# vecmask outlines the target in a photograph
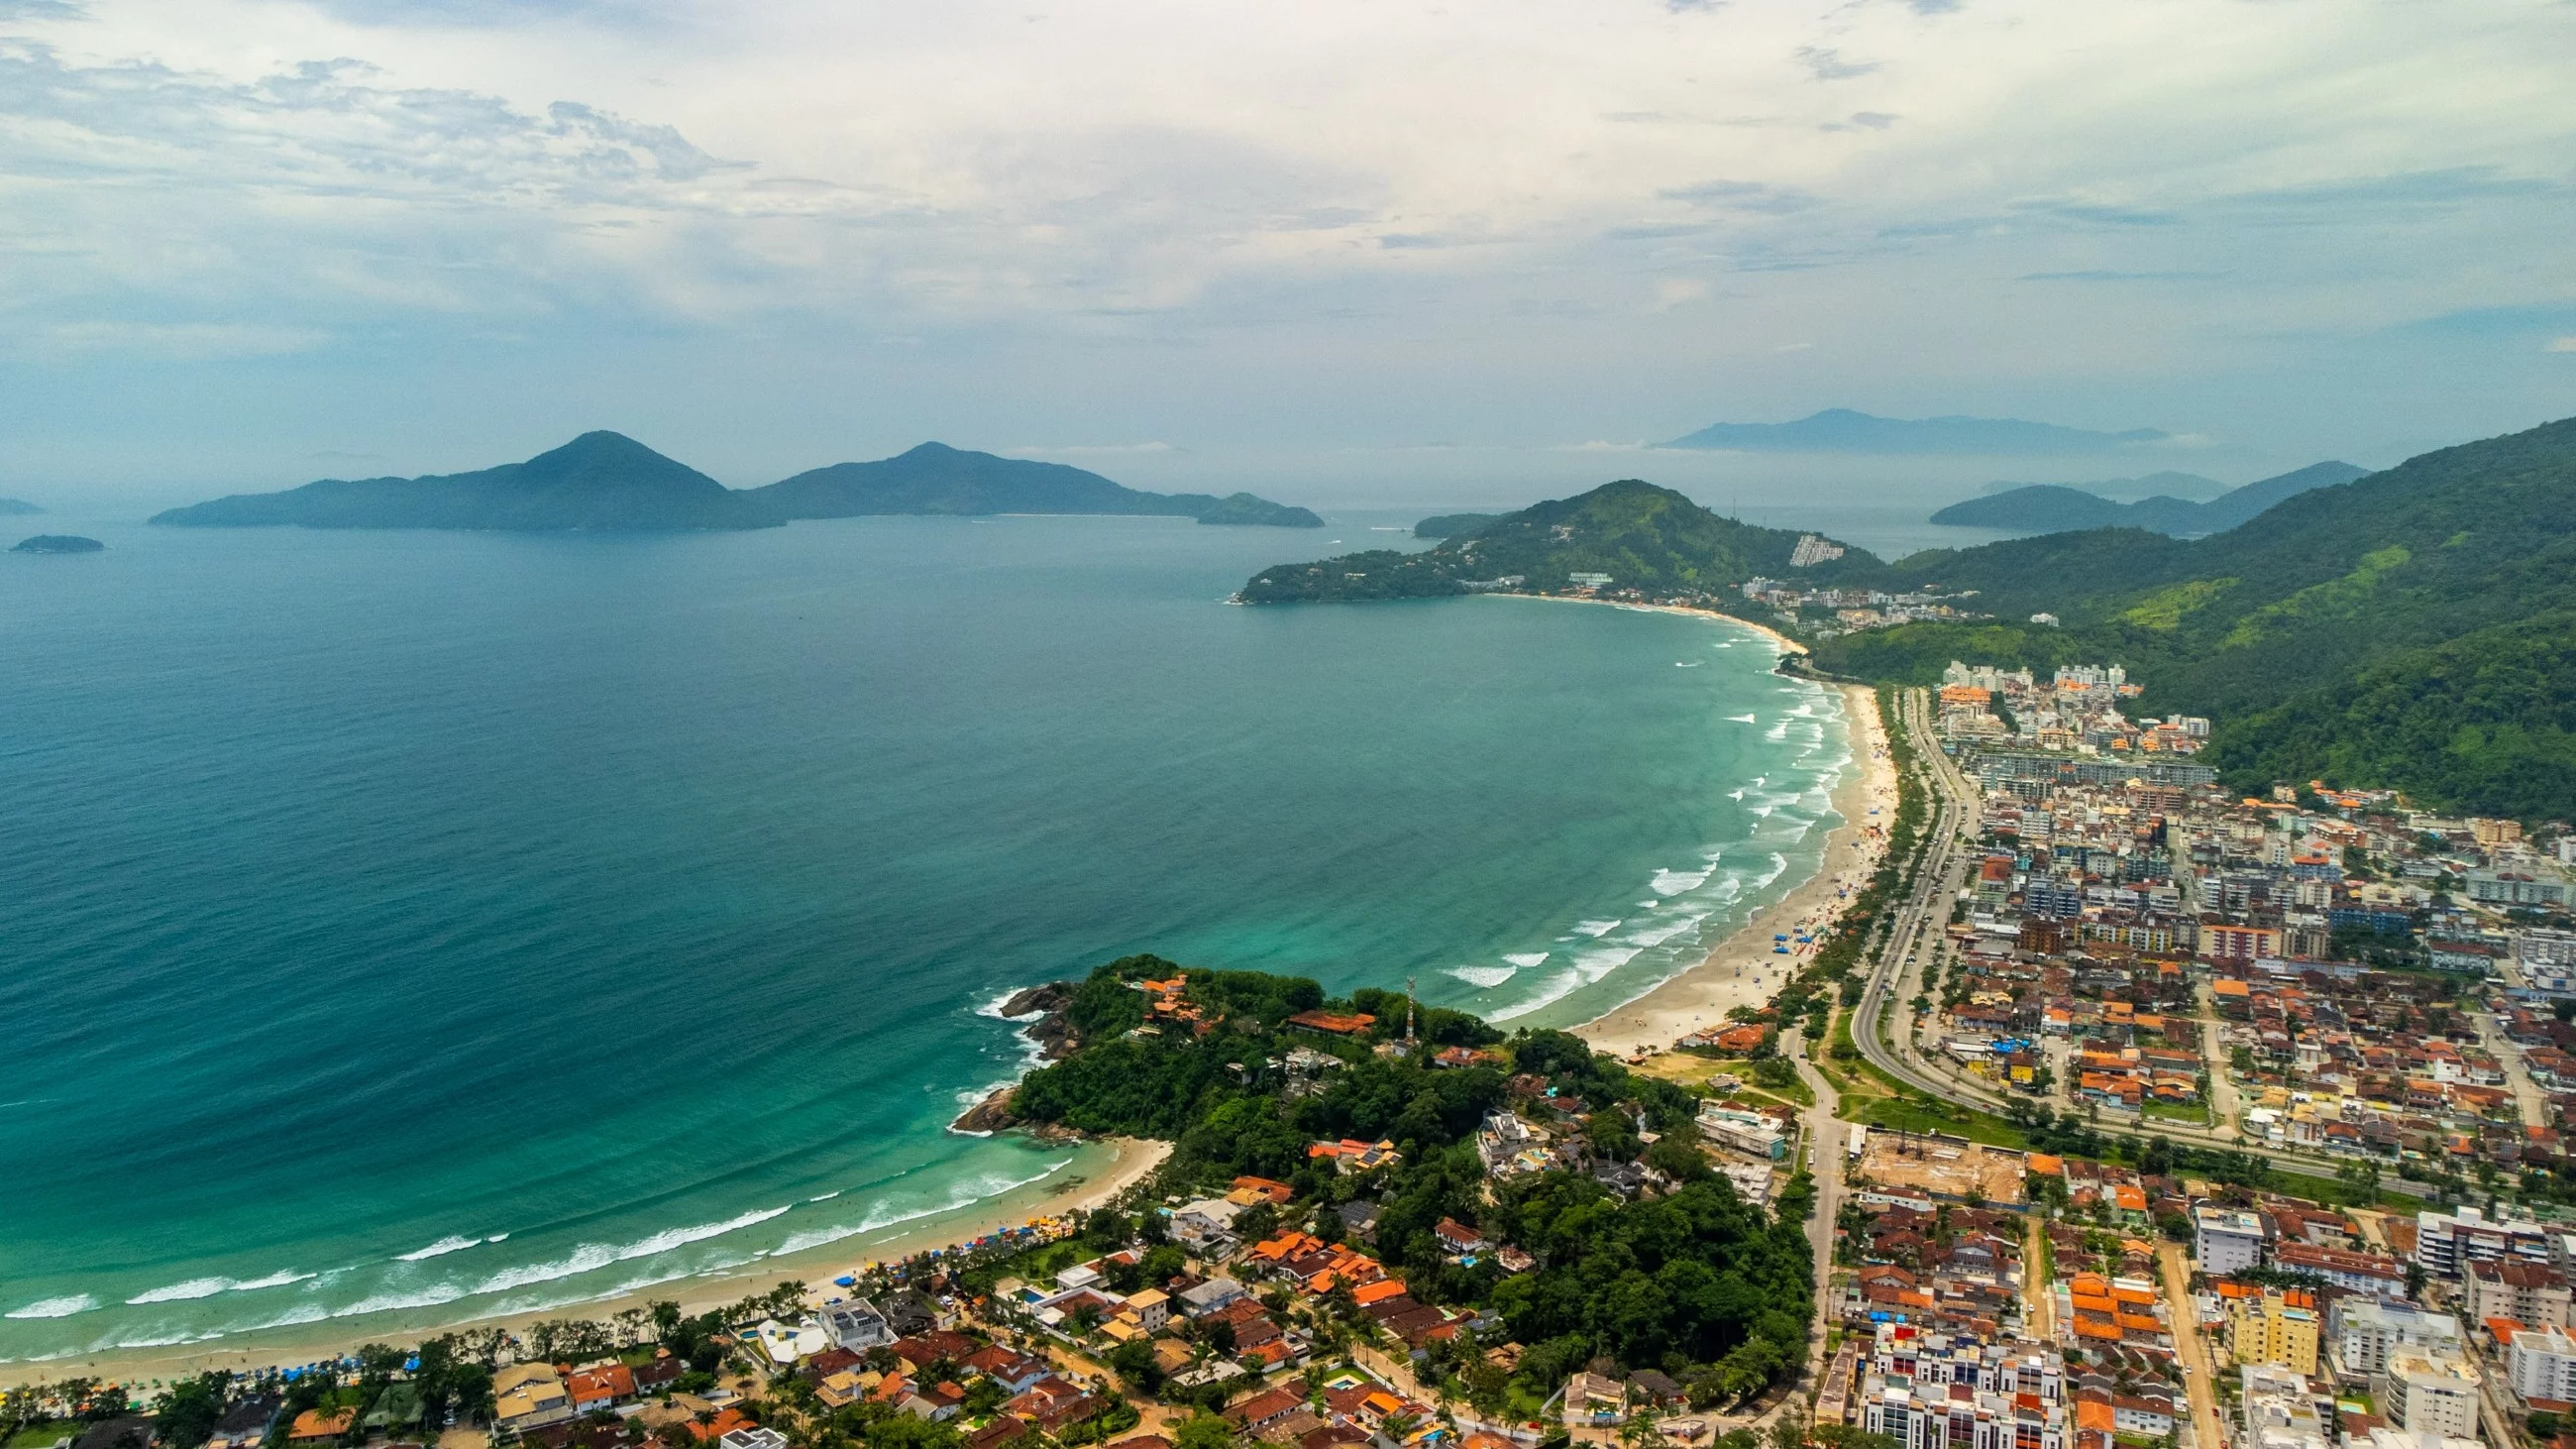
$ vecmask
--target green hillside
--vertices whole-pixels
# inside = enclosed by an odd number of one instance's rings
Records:
[[[1369,601],[1462,594],[1470,582],[1518,576],[1524,592],[1569,593],[1572,573],[1608,574],[1614,590],[1636,589],[1655,596],[1721,592],[1751,576],[1787,574],[1800,533],[1737,523],[1712,513],[1678,492],[1636,480],[1620,480],[1570,499],[1545,501],[1417,554],[1382,550],[1266,569],[1246,583],[1238,596],[1248,603]],[[1853,548],[1844,558],[1797,572],[1819,582],[1879,572],[1885,567],[1874,556]]]
[[[1913,625],[1824,641],[1815,654],[1819,667],[1864,678],[1931,683],[1950,659],[2041,667],[2078,659],[2120,662],[2147,688],[2141,710],[2211,714],[2220,721],[2210,757],[2243,787],[2318,776],[2346,786],[2399,786],[2436,805],[2540,817],[2576,811],[2576,669],[2570,669],[2564,621],[2576,615],[2576,419],[2424,455],[2352,483],[2297,493],[2233,530],[2186,543],[2132,528],[2052,535],[1968,550],[1919,553],[1894,566],[1903,577],[1976,590],[1998,623]],[[2013,622],[2041,610],[2058,616],[2063,629]]]

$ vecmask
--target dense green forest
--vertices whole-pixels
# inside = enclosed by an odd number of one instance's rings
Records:
[[[1742,524],[1709,511],[1678,492],[1636,480],[1621,480],[1569,499],[1542,502],[1416,554],[1382,550],[1266,569],[1245,584],[1239,595],[1247,603],[1368,601],[1462,594],[1469,583],[1518,575],[1526,592],[1567,592],[1573,572],[1608,574],[1615,589],[1638,589],[1654,594],[1724,591],[1754,575],[1787,573],[1800,533]],[[1822,583],[1880,574],[1885,567],[1874,556],[1853,548],[1843,558],[1799,572]]]
[[[2566,625],[2576,606],[2576,419],[2424,455],[2353,483],[2298,493],[2234,530],[2187,543],[2138,530],[2096,530],[1909,557],[1895,567],[1948,588],[1978,588],[1996,623],[1912,625],[1823,641],[1814,658],[1820,669],[1864,678],[1930,684],[1950,659],[2045,668],[2079,659],[2120,663],[2144,686],[2143,711],[2210,714],[2218,722],[2210,758],[2241,788],[2319,777],[2344,786],[2398,786],[2431,805],[2532,817],[2565,816],[2576,808],[2576,672],[2570,672]],[[2059,616],[2063,629],[2016,622],[2041,609]]]
[[[1128,982],[1183,974],[1183,968],[1151,956],[1113,961],[1080,982],[1066,1011],[1082,1042],[1070,1056],[1027,1077],[1013,1109],[1029,1120],[1175,1140],[1168,1181],[1174,1188],[1220,1186],[1243,1172],[1290,1182],[1303,1212],[1366,1197],[1380,1204],[1376,1249],[1419,1301],[1493,1308],[1528,1351],[1521,1371],[1541,1395],[1596,1355],[1666,1371],[1712,1399],[1736,1397],[1768,1382],[1800,1360],[1813,1295],[1812,1260],[1800,1226],[1814,1194],[1802,1176],[1783,1196],[1776,1216],[1741,1200],[1697,1148],[1696,1098],[1672,1083],[1635,1074],[1566,1032],[1524,1031],[1507,1038],[1472,1014],[1428,1008],[1416,1013],[1420,1044],[1410,1052],[1373,1049],[1403,1035],[1404,997],[1370,990],[1333,1003],[1311,979],[1187,970],[1187,999],[1215,1024],[1207,1033],[1132,1034],[1146,1019],[1143,996]],[[1640,1162],[1662,1174],[1671,1188],[1630,1201],[1586,1173],[1559,1169],[1497,1182],[1491,1195],[1472,1137],[1484,1114],[1512,1100],[1512,1076],[1553,1088],[1549,1105],[1585,1118],[1578,1137],[1593,1162]],[[1431,1230],[1448,1216],[1536,1255],[1538,1268],[1506,1278],[1489,1255],[1471,1267],[1447,1262]],[[1312,1140],[1392,1140],[1403,1156],[1397,1165],[1354,1178],[1307,1158]],[[1321,1006],[1376,1015],[1372,1041],[1329,1037],[1281,1027],[1287,1015]],[[1300,1045],[1340,1059],[1309,1094],[1291,1095],[1279,1061]],[[1444,1069],[1428,1061],[1442,1044],[1498,1048],[1510,1062]],[[1646,1146],[1635,1130],[1640,1119],[1658,1140]]]

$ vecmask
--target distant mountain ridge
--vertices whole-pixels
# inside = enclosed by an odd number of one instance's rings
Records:
[[[1715,514],[1674,490],[1631,479],[1615,481],[1571,498],[1541,502],[1417,553],[1375,550],[1302,564],[1277,565],[1252,577],[1237,594],[1244,603],[1353,602],[1449,596],[1472,592],[1471,585],[1510,578],[1523,593],[1567,593],[1578,587],[1572,575],[1607,575],[1610,589],[1634,588],[1657,594],[1704,590],[1715,594],[1756,575],[1789,573],[1802,533],[1745,524]],[[1885,567],[1866,551],[1847,546],[1841,558],[1797,571],[1800,577],[1823,581],[1877,572]]]
[[[2039,455],[2111,452],[2166,441],[2170,435],[2157,429],[2101,432],[2021,420],[1947,416],[1913,420],[1880,417],[1835,407],[1792,422],[1775,424],[1717,423],[1659,446],[1667,448],[1772,452],[1839,452],[1881,454]]]
[[[1931,516],[1932,523],[2048,533],[2107,527],[2138,527],[2177,537],[2208,535],[2237,527],[2285,499],[2316,488],[2339,486],[2368,475],[2368,470],[2340,462],[2324,462],[2228,491],[2204,503],[2171,496],[2153,496],[2124,504],[2071,485],[2024,485],[1944,507]]]
[[[24,516],[44,513],[44,509],[32,503],[12,498],[0,498],[0,516]]]
[[[803,519],[896,514],[988,515],[998,513],[1177,515],[1212,524],[1322,527],[1315,514],[1245,493],[1162,495],[1133,490],[1081,469],[925,444],[893,459],[822,467],[762,488],[735,490],[622,434],[597,430],[524,462],[460,474],[319,481],[276,493],[233,495],[156,514],[150,522],[178,526],[278,526],[536,531],[663,531],[752,529]]]

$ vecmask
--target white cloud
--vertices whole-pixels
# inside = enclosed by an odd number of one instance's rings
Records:
[[[1836,402],[1890,412],[2026,412],[2091,425],[2240,430],[2349,339],[2416,318],[2540,301],[2563,245],[2576,6],[2372,4],[2321,30],[2302,8],[2187,0],[2147,7],[1327,1],[1243,13],[1180,0],[1112,0],[1043,12],[997,0],[854,7],[836,0],[0,0],[0,321],[18,354],[211,359],[328,350],[351,358],[600,354],[660,336],[707,375],[808,389],[800,415],[839,417],[846,384],[882,397],[896,437],[929,398],[1011,413],[986,425],[1023,436],[1190,437],[1193,418],[1375,441],[1673,434],[1722,414],[1793,417]],[[2350,416],[2349,386],[2321,373],[2319,416]],[[705,393],[687,372],[638,377],[687,401]]]

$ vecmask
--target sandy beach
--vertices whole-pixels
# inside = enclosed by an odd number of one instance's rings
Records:
[[[1815,947],[1794,947],[1790,957],[1773,953],[1774,934],[1795,935],[1830,923],[1848,892],[1856,891],[1875,869],[1896,804],[1897,780],[1880,724],[1873,691],[1864,685],[1841,685],[1855,767],[1831,796],[1842,823],[1830,833],[1820,871],[1715,946],[1701,963],[1573,1031],[1599,1047],[1621,1053],[1668,1049],[1682,1035],[1724,1023],[1729,1010],[1740,1005],[1758,1007],[1778,991],[1788,970],[1810,957]]]
[[[461,1327],[520,1328],[544,1318],[606,1318],[657,1299],[678,1301],[690,1314],[725,1305],[789,1281],[804,1281],[815,1303],[831,1292],[830,1279],[865,1265],[957,1245],[1001,1228],[1101,1206],[1161,1166],[1172,1144],[1144,1139],[1112,1138],[1081,1144],[1082,1156],[1066,1170],[1038,1183],[878,1233],[864,1233],[797,1254],[766,1258],[726,1273],[668,1283],[631,1295],[529,1313],[459,1319],[441,1328],[370,1329],[359,1321],[317,1323],[205,1343],[107,1351],[95,1355],[0,1365],[0,1385],[84,1377],[121,1378],[131,1383],[167,1379],[205,1371],[295,1366],[352,1351],[368,1341],[410,1342]]]

